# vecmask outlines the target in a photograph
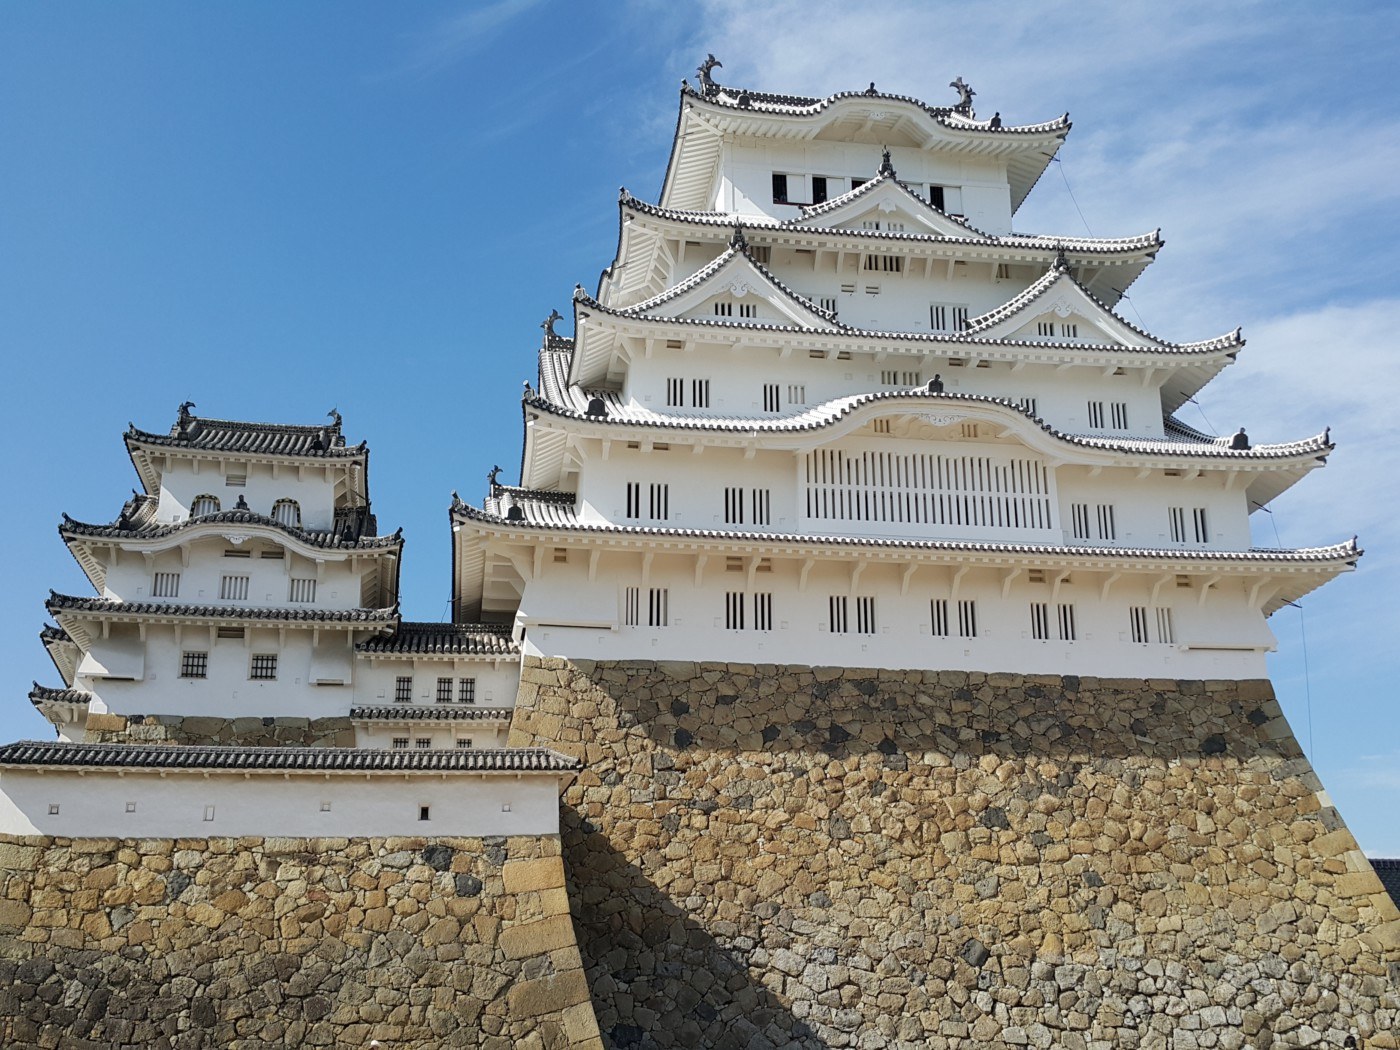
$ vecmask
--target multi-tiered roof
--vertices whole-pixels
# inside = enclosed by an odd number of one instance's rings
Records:
[[[557,645],[586,647],[583,632],[609,630],[595,641],[624,651],[681,653],[674,630],[659,638],[621,628],[674,625],[670,611],[645,618],[610,596],[626,580],[688,606],[686,642],[702,658],[744,646],[733,634],[704,638],[735,579],[713,576],[715,560],[742,569],[751,590],[756,567],[792,582],[796,598],[827,568],[846,579],[846,592],[966,594],[975,566],[988,602],[1014,601],[1026,583],[1049,579],[1053,604],[1074,593],[1082,615],[1132,618],[1132,634],[1178,644],[1170,606],[1188,590],[1200,614],[1186,650],[1260,651],[1271,643],[1261,617],[1356,563],[1355,541],[1298,551],[1256,548],[1246,518],[1326,460],[1333,447],[1329,433],[1275,445],[1204,434],[1172,415],[1235,359],[1245,343],[1239,330],[1191,343],[1164,339],[1118,316],[1112,308],[1163,246],[1158,232],[1111,240],[1016,234],[1011,218],[1070,131],[1067,117],[1018,127],[976,117],[967,94],[947,108],[873,89],[812,99],[719,86],[706,63],[697,89],[683,84],[675,140],[658,204],[620,193],[618,249],[593,295],[574,289],[572,338],[556,333],[557,312],[545,325],[537,386],[527,387],[520,485],[493,484],[481,508],[454,501],[456,615],[551,626]],[[1160,631],[1137,630],[1140,608],[1158,608]],[[875,583],[865,567],[882,564],[897,571]],[[758,485],[762,509],[738,507]],[[835,630],[827,619],[810,617],[809,631]],[[1084,641],[1070,624],[1055,641]],[[921,629],[940,633],[936,609]]]

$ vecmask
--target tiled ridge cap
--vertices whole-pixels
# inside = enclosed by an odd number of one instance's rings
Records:
[[[100,597],[65,595],[52,590],[45,606],[51,615],[66,611],[165,616],[210,619],[269,620],[292,622],[337,623],[341,622],[370,623],[392,622],[397,617],[397,608],[306,609],[285,607],[250,607],[152,602],[127,602]]]
[[[588,415],[571,407],[558,405],[539,397],[525,400],[525,405],[559,417],[609,425],[741,433],[792,433],[816,430],[834,425],[857,409],[876,402],[897,399],[930,400],[936,405],[963,404],[993,405],[1016,413],[1036,424],[1046,434],[1071,445],[1130,453],[1143,452],[1231,459],[1274,459],[1332,450],[1330,430],[1300,441],[1271,445],[1256,445],[1248,449],[1230,449],[1228,438],[1211,439],[1197,448],[1165,447],[1170,439],[1088,436],[1059,431],[1010,399],[983,395],[946,392],[934,393],[921,388],[904,390],[878,391],[840,399],[785,418],[740,420],[668,419]]]
[[[90,691],[67,687],[51,687],[42,685],[35,680],[28,696],[33,705],[38,706],[45,702],[63,702],[83,705],[89,704],[96,696]]]
[[[103,744],[21,741],[0,747],[0,766],[52,768],[112,768],[345,771],[426,772],[570,772],[582,767],[579,760],[546,748],[460,749],[382,749],[322,747],[254,747],[215,745],[167,745]]]
[[[849,90],[820,97],[789,95],[755,91],[727,85],[717,85],[714,93],[706,94],[683,81],[682,92],[690,98],[728,110],[756,112],[790,116],[815,116],[837,102],[849,99],[871,99],[912,105],[950,129],[985,133],[991,135],[1023,135],[1070,130],[1068,112],[1051,120],[1029,125],[1004,125],[993,128],[988,123],[972,120],[956,113],[952,106],[939,107],[928,104],[912,96],[867,90]],[[742,99],[747,99],[749,104],[744,106]]]
[[[366,536],[347,543],[340,534],[333,531],[311,531],[288,526],[268,516],[251,511],[230,509],[163,525],[138,528],[123,527],[120,523],[97,524],[78,521],[65,513],[58,530],[62,536],[111,538],[154,539],[163,538],[191,528],[206,525],[253,525],[271,528],[311,546],[319,548],[359,550],[401,547],[403,543],[401,528],[389,536]]]
[[[352,707],[349,714],[350,719],[375,721],[380,720],[429,721],[433,720],[452,721],[509,721],[513,712],[513,708],[493,707],[476,707],[462,704],[406,705],[369,705]]]

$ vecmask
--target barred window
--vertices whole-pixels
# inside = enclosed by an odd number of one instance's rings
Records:
[[[441,703],[452,703],[454,694],[454,679],[451,677],[438,677],[436,683],[436,702]]]
[[[931,599],[931,626],[930,633],[936,637],[947,637],[949,633],[948,604],[947,599]]]
[[[253,680],[275,680],[277,676],[278,653],[267,653],[265,654],[252,654],[249,677]]]
[[[856,597],[857,633],[872,634],[876,633],[876,600],[874,596]]]
[[[967,599],[958,601],[959,627],[959,637],[969,638],[977,636],[977,609],[975,599]]]
[[[669,590],[665,588],[650,588],[649,593],[648,616],[648,627],[665,627],[669,625]]]
[[[473,677],[465,677],[458,680],[458,702],[466,704],[474,704],[476,701],[476,679]]]
[[[297,501],[290,499],[279,499],[273,504],[272,513],[273,519],[279,523],[290,528],[300,528],[301,522],[300,508]]]
[[[181,664],[180,677],[203,679],[207,677],[208,665],[208,653],[204,651],[184,651],[181,657]]]
[[[168,598],[178,597],[179,592],[180,572],[155,572],[153,577],[152,596]]]
[[[191,517],[198,517],[218,513],[221,505],[219,498],[211,494],[204,494],[196,496],[191,506]]]
[[[431,737],[425,738],[420,737],[415,739],[415,749],[432,749],[432,741]]]
[[[250,578],[245,575],[226,575],[221,578],[220,595],[221,600],[246,600],[248,596]]]
[[[473,747],[473,742],[472,738],[457,738],[455,741],[455,747],[458,749],[468,749]]]
[[[412,700],[413,680],[411,676],[397,676],[395,682],[395,702],[409,702]]]
[[[831,595],[829,599],[829,612],[828,628],[831,633],[848,633],[848,597],[839,595]]]
[[[400,750],[407,749],[409,745],[409,738],[405,737],[394,737],[391,741],[391,745],[392,749]]]
[[[289,582],[289,601],[295,603],[311,603],[315,601],[317,580],[313,578],[291,578]]]

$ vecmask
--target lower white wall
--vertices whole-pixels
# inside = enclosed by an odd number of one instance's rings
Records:
[[[120,778],[113,773],[20,769],[0,770],[0,834],[81,837],[194,837],[229,836],[338,837],[402,835],[461,836],[558,834],[559,776],[538,774],[342,774],[322,775],[242,774],[126,771]],[[429,820],[419,820],[420,806],[429,806]]]

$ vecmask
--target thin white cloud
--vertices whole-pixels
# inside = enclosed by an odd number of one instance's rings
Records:
[[[498,0],[492,3],[473,5],[469,10],[457,13],[442,19],[434,25],[410,38],[407,56],[391,69],[390,76],[422,76],[434,73],[487,47],[505,26],[539,6],[544,0]]]

